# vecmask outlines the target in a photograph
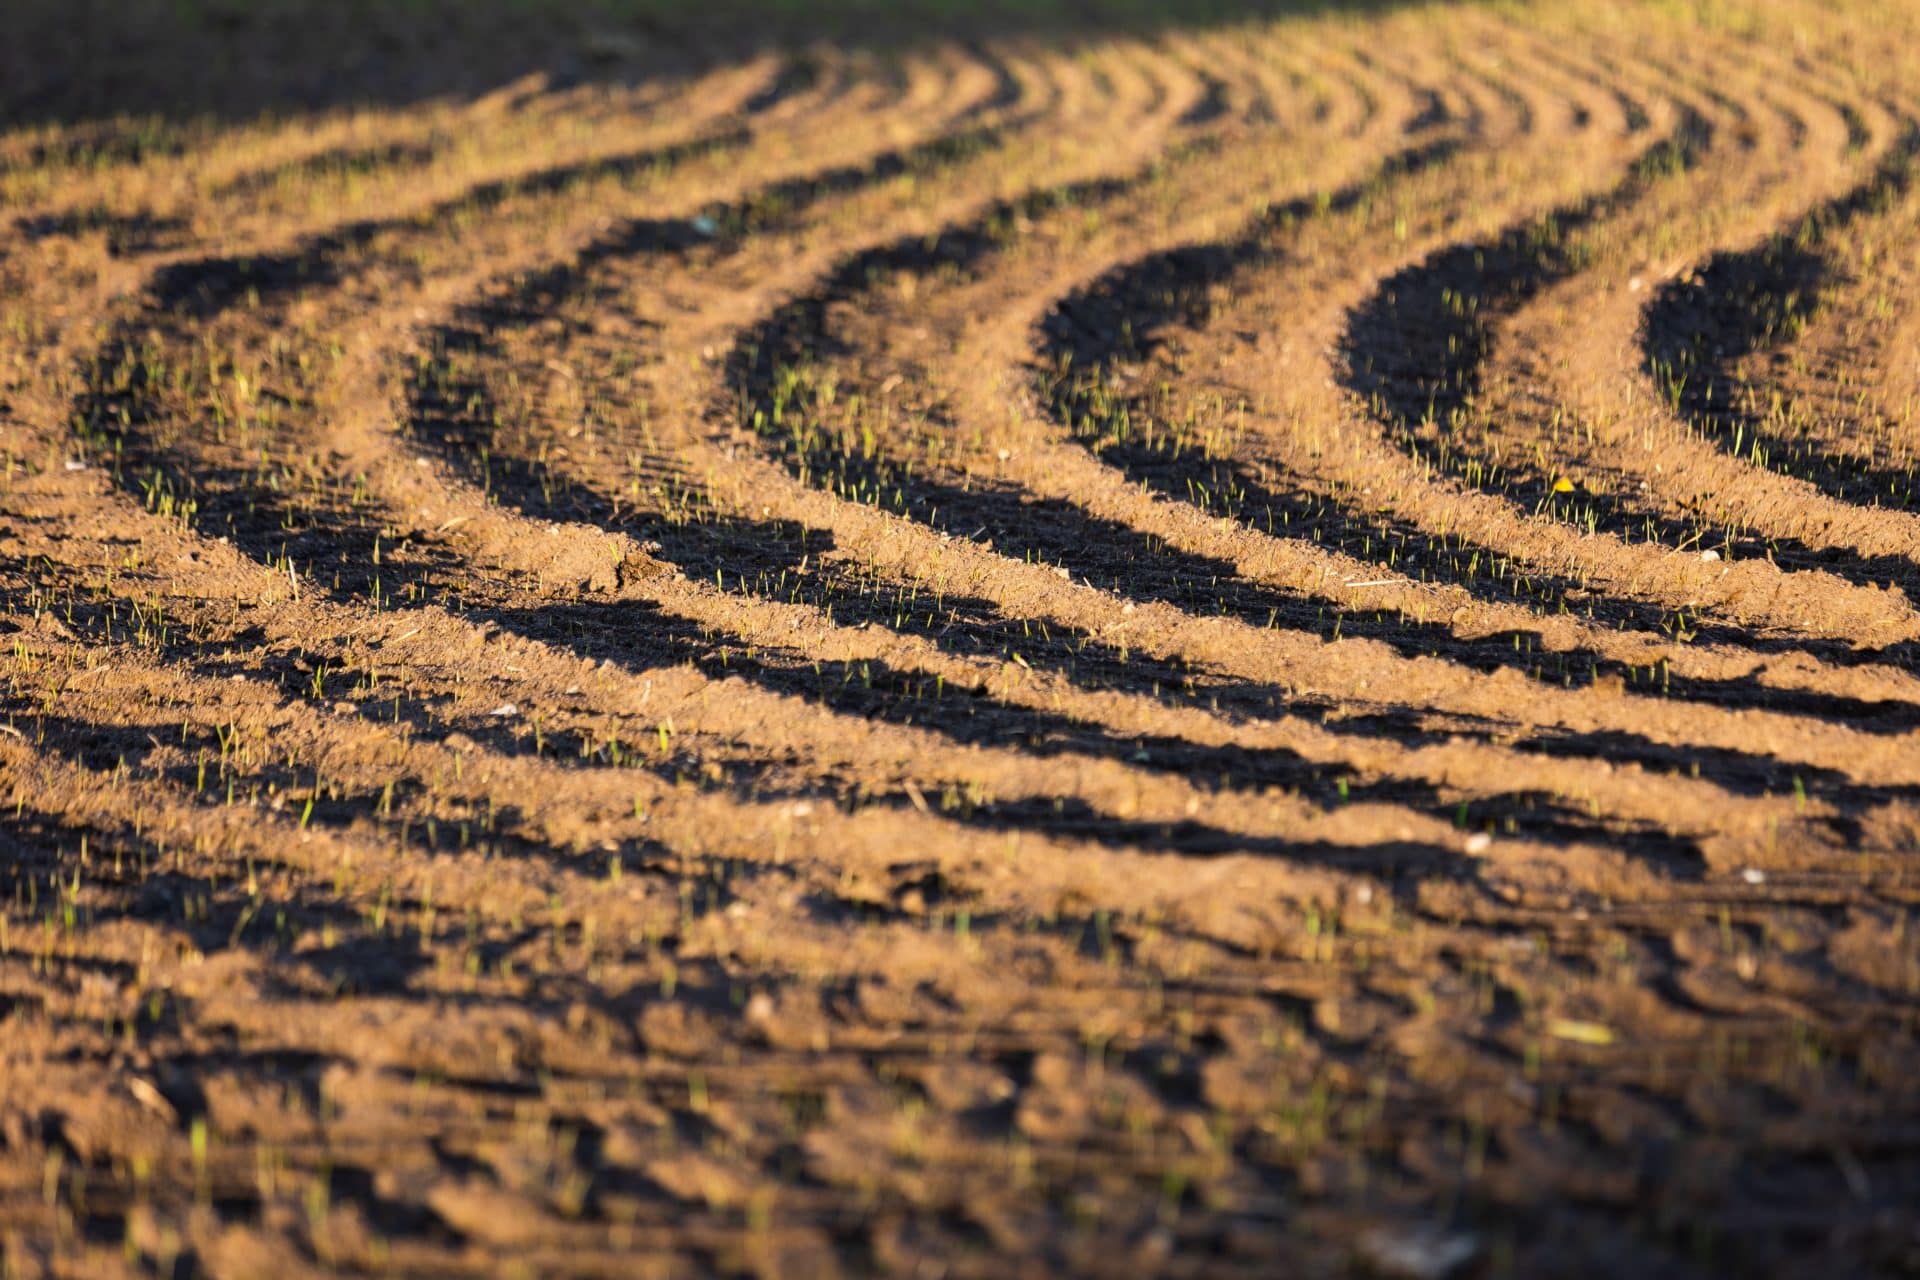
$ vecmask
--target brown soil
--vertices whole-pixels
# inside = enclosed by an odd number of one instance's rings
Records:
[[[1136,29],[832,30],[811,46],[601,30],[550,38],[623,75],[499,74],[481,90],[442,76],[385,104],[294,111],[223,84],[216,118],[98,117],[89,80],[0,139],[0,1274],[1831,1275],[1920,1271],[1920,613],[1920,102],[1920,26],[1879,6],[1751,2],[1714,7],[1413,8]]]

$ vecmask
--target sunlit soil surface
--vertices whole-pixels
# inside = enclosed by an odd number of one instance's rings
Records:
[[[941,26],[883,43],[836,29],[794,52],[667,40],[645,22],[584,31],[574,72],[349,109],[31,118],[0,134],[0,1226],[6,1274],[1545,1275],[1904,1274],[1920,1266],[1920,877],[1920,505],[1920,29],[1882,5],[1743,0],[1701,11],[1549,2],[1162,23]]]

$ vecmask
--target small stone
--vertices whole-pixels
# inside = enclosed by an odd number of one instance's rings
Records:
[[[1480,1250],[1479,1239],[1468,1233],[1453,1233],[1431,1224],[1409,1227],[1375,1228],[1362,1234],[1357,1243],[1358,1252],[1364,1263],[1377,1274],[1408,1280],[1445,1280],[1473,1260]]]

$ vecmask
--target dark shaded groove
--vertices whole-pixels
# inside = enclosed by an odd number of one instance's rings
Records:
[[[927,599],[888,580],[864,582],[821,566],[806,574],[800,565],[831,552],[831,536],[823,531],[768,525],[707,509],[683,524],[620,510],[590,489],[556,477],[523,459],[493,455],[493,412],[479,383],[448,384],[425,376],[412,389],[411,431],[477,484],[536,518],[577,520],[629,533],[695,580],[715,580],[734,591],[828,607],[839,622],[865,622],[921,635],[958,654],[1006,659],[1017,653],[1031,666],[1063,675],[1086,688],[1140,689],[1151,679],[1160,697],[1233,715],[1267,718],[1286,713],[1323,717],[1326,711],[1288,691],[1151,668],[1088,637],[1003,618],[991,603],[950,597]],[[695,662],[714,677],[735,676],[845,712],[929,727],[958,742],[1015,743],[1043,755],[1063,751],[1101,755],[1179,772],[1288,787],[1328,805],[1356,797],[1338,771],[1233,748],[1213,749],[1136,737],[1117,739],[1098,726],[981,700],[977,691],[939,690],[929,676],[890,671],[880,662],[816,662],[799,653],[778,658],[763,648],[748,654],[709,635],[700,644]],[[629,664],[633,637],[656,633],[660,621],[651,606],[581,604],[576,610],[609,610],[607,621],[595,625],[579,612],[576,633],[555,635],[549,605],[526,613],[476,606],[472,612],[523,634]],[[441,334],[441,349],[423,370],[446,366],[449,353],[485,354],[497,327],[553,313],[555,288],[586,288],[582,270],[544,272],[512,296],[472,317],[473,328]],[[1450,813],[1421,783],[1387,781],[1361,790],[1369,797]],[[1341,731],[1387,732],[1408,747],[1459,732],[1458,724],[1441,734],[1343,718]],[[946,245],[964,256],[988,251],[984,235],[947,233],[930,250],[916,240],[913,259]],[[994,525],[1003,531],[1047,526],[1048,514],[1029,502]],[[1039,540],[1052,547],[1085,534],[1085,515],[1062,507],[1060,535]],[[865,255],[843,273],[848,283],[870,283],[885,258]],[[1204,580],[1216,591],[1229,576],[1222,567],[1180,593],[1189,607],[1199,603],[1192,586]],[[678,237],[641,246],[672,252]],[[796,306],[825,305],[811,297]]]
[[[990,95],[965,109],[955,120],[959,123],[1009,111],[1020,104],[1025,95],[1024,86],[1007,64],[1005,60],[977,41],[969,41],[964,46],[968,56],[989,68],[994,82],[994,90]]]
[[[219,199],[249,198],[282,186],[334,180],[386,170],[423,167],[431,163],[446,145],[446,139],[437,135],[426,141],[334,147],[281,164],[245,172],[212,187],[212,194]]]
[[[1367,199],[1378,182],[1425,166],[1417,152],[1374,179],[1344,189],[1328,201],[1298,200],[1267,214],[1233,241],[1171,250],[1122,267],[1062,300],[1044,323],[1044,358],[1054,371],[1042,388],[1053,415],[1102,459],[1168,495],[1230,516],[1264,532],[1311,539],[1364,560],[1388,563],[1396,575],[1459,585],[1474,597],[1539,609],[1581,612],[1643,630],[1671,630],[1682,623],[1658,607],[1600,597],[1582,582],[1519,567],[1498,550],[1461,539],[1450,545],[1411,525],[1299,487],[1277,488],[1265,467],[1179,445],[1168,432],[1135,426],[1135,416],[1151,424],[1153,406],[1124,396],[1113,383],[1117,365],[1146,358],[1179,327],[1200,328],[1212,323],[1215,291],[1244,275],[1284,260],[1275,238],[1300,219],[1350,211]],[[1458,569],[1468,559],[1488,565],[1488,578],[1463,578]]]
[[[110,165],[138,165],[153,159],[173,159],[187,154],[189,134],[181,126],[157,119],[133,120],[96,120],[63,130],[61,136],[31,144],[18,151],[0,151],[0,172],[46,168],[98,168]]]
[[[128,256],[179,247],[188,242],[191,236],[190,224],[184,219],[159,216],[147,211],[119,214],[100,206],[61,214],[22,215],[14,223],[22,238],[30,244],[53,238],[73,239],[90,234],[104,232],[109,253],[114,256]]]
[[[852,500],[883,506],[954,536],[975,537],[991,529],[996,550],[1011,557],[1055,563],[1120,594],[1170,603],[1190,612],[1234,615],[1253,625],[1380,639],[1410,656],[1439,656],[1482,671],[1511,667],[1560,685],[1584,684],[1606,674],[1652,690],[1647,674],[1588,650],[1543,654],[1524,632],[1463,642],[1446,626],[1316,603],[1295,595],[1242,582],[1229,564],[1172,550],[1164,542],[1057,500],[1036,500],[1014,489],[905,470],[814,427],[808,393],[790,371],[851,352],[833,331],[829,311],[901,273],[977,275],[1003,242],[1001,228],[1044,212],[1046,206],[1070,207],[1110,197],[1104,185],[1098,191],[1036,196],[1040,207],[997,210],[977,222],[947,229],[930,242],[915,238],[854,255],[814,292],[783,307],[741,340],[729,362],[729,380],[752,422],[796,476]],[[1140,292],[1161,301],[1140,324],[1128,312],[1102,325],[1111,342],[1153,342],[1162,324],[1197,319],[1209,289],[1263,258],[1265,239],[1252,234],[1233,244],[1182,250],[1151,260]],[[1769,707],[1780,694],[1754,680],[1676,680],[1662,672],[1658,693],[1728,706]],[[1898,703],[1877,707],[1871,720],[1854,721],[1855,701],[1794,692],[1784,698],[1802,715],[1822,709],[1858,727],[1894,732],[1920,720],[1920,708]],[[1650,149],[1638,168],[1645,181],[1675,165],[1697,141],[1681,137]],[[1533,574],[1515,578],[1519,592],[1556,588],[1563,609],[1593,595],[1582,585]],[[1441,141],[1410,149],[1384,166],[1387,175],[1443,161],[1454,146]],[[1424,535],[1383,522],[1350,535],[1415,549]],[[1648,629],[1678,633],[1698,622],[1646,608],[1635,619]],[[1276,228],[1323,207],[1311,199],[1267,214]],[[1374,189],[1369,181],[1343,191],[1324,203],[1328,210],[1354,206]],[[1453,564],[1484,549],[1467,547],[1436,556],[1426,568],[1451,577]],[[1267,516],[1289,521],[1297,512],[1269,494]],[[1303,519],[1325,518],[1304,499],[1293,504]],[[1080,325],[1049,330],[1071,344]],[[1175,496],[1193,496],[1183,482]]]
[[[1212,123],[1226,115],[1229,109],[1227,81],[1210,72],[1196,72],[1204,87],[1204,95],[1183,113],[1176,122],[1181,127],[1196,127]]]
[[[1337,803],[1336,784],[1344,781],[1324,769],[1275,755],[1248,769],[1244,751],[1202,751],[1184,744],[1112,739],[1101,729],[1071,721],[995,706],[984,716],[970,706],[958,717],[937,717],[937,727],[960,741],[1003,741],[1024,734],[1036,749],[1085,750],[1090,742],[1098,753],[1190,772],[1216,770],[1226,779],[1244,769],[1257,785],[1281,785],[1313,794],[1323,804]],[[1000,206],[978,224],[949,230],[930,244],[917,241],[857,256],[835,279],[837,288],[795,305],[807,311],[796,334],[765,328],[743,349],[764,352],[778,346],[780,337],[798,338],[804,351],[834,345],[823,331],[825,306],[899,270],[924,272],[951,266],[977,270],[1019,220],[1067,204],[1111,199],[1127,187],[1111,179]],[[759,669],[722,649],[716,658],[712,638],[683,634],[665,642],[654,661],[705,652],[697,661],[721,674],[743,674],[771,688],[817,698],[839,708],[926,723],[920,696],[905,697],[904,679],[880,668],[878,690],[873,685],[876,664],[813,664],[791,657],[784,671],[763,660]],[[265,521],[252,508],[262,495],[258,478],[196,467],[203,490],[225,497],[227,526],[262,557],[332,554],[346,565],[369,563],[368,545],[379,529],[372,517],[344,514],[339,504],[318,512],[297,539],[287,537],[288,507],[268,501]],[[941,643],[972,654],[1038,654],[1041,661],[1084,681],[1086,667],[1104,668],[1121,687],[1136,688],[1157,677],[1134,657],[1109,652],[1084,637],[1034,645],[1026,624],[1002,618],[983,601],[940,601],[928,615],[927,632],[935,632],[936,614],[946,612],[945,625],[937,630]],[[1049,512],[1014,495],[934,490],[968,519],[986,515],[997,529],[1026,531],[1031,554],[1087,543],[1087,517],[1069,507]],[[791,555],[791,532],[760,531],[747,522],[736,522],[718,539],[650,526],[638,532],[666,542],[665,556],[703,578],[710,567],[741,573],[740,538],[771,554],[766,571],[781,570],[780,554]],[[723,227],[739,227],[720,234],[702,230],[694,221],[634,224],[618,242],[596,247],[576,269],[584,272],[601,254],[685,251],[708,240],[736,238],[756,223],[748,201],[713,220]],[[1283,706],[1312,713],[1283,689],[1225,686],[1207,680],[1176,700],[1271,716]],[[772,204],[782,209],[859,183],[861,174],[891,176],[915,161],[891,155],[862,170],[837,171],[805,189],[782,183]],[[863,596],[869,621],[895,625],[914,603],[878,597],[856,585],[835,584],[817,598],[853,614]],[[1210,592],[1194,587],[1211,579],[1214,591],[1232,576],[1224,567],[1179,561],[1160,593],[1196,609]],[[557,620],[546,605],[520,620],[508,609],[490,610],[484,604],[472,613],[528,634],[541,634]],[[660,619],[621,618],[622,662],[633,661],[632,636],[660,636]],[[414,571],[421,580],[452,577],[460,566],[445,554],[419,564],[425,549],[413,548]],[[474,441],[441,430],[438,443],[449,458],[471,468]],[[1437,798],[1407,793],[1423,784],[1381,783],[1394,801],[1434,809]],[[577,287],[579,280],[564,274],[530,281],[535,302],[541,290]],[[1128,530],[1110,527],[1090,541],[1110,547],[1136,537]],[[506,492],[531,493],[535,481],[530,471],[506,478]],[[350,580],[331,589],[336,598],[352,599],[365,594],[367,582]],[[1188,831],[1177,840],[1217,848],[1223,838]],[[620,522],[611,512],[590,510],[589,517],[611,527]],[[1252,616],[1267,606],[1265,599],[1242,603],[1242,613]],[[1167,683],[1193,685],[1192,675],[1168,671]],[[431,412],[417,414],[416,430],[437,420]],[[936,158],[954,142],[941,139],[927,155]],[[222,497],[200,517],[218,521]],[[794,315],[784,311],[770,324],[794,323]],[[244,503],[254,532],[236,515]],[[1086,814],[1069,817],[1069,825],[1085,825]],[[490,472],[480,478],[490,486],[500,478]],[[1123,585],[1138,592],[1137,579]],[[529,315],[545,309],[531,304]],[[990,141],[991,131],[976,131]]]
[[[762,89],[750,97],[742,107],[748,116],[765,114],[786,101],[796,98],[814,88],[823,78],[825,68],[817,55],[803,54],[784,59],[776,76]]]
[[[185,342],[184,328],[206,322],[230,308],[343,282],[343,259],[385,232],[419,228],[530,193],[555,194],[594,174],[633,174],[698,155],[741,146],[751,135],[739,127],[621,156],[551,168],[529,175],[478,185],[417,215],[355,223],[310,238],[288,254],[204,259],[170,265],[156,274],[141,312],[121,326],[92,360],[74,413],[82,438],[109,461],[116,483],[151,509],[188,510],[197,526],[216,536],[229,536],[263,563],[292,562],[340,600],[366,599],[377,588],[391,592],[410,584],[376,568],[382,520],[340,492],[305,489],[274,472],[214,463],[201,451],[189,456],[156,432],[168,370],[162,334]],[[426,564],[416,564],[411,585],[419,586],[434,565],[446,576],[457,568],[457,557],[445,549],[414,545]],[[306,408],[280,395],[280,408]]]
[[[1325,803],[1341,803],[1338,773],[1279,752],[1214,751],[1173,740],[1112,737],[1097,726],[1005,708],[962,690],[943,715],[898,697],[909,682],[872,663],[814,663],[802,655],[785,655],[785,665],[745,659],[730,647],[643,606],[545,605],[525,611],[461,601],[467,617],[588,653],[580,635],[612,628],[620,663],[632,671],[690,659],[717,677],[741,676],[774,690],[853,712],[936,726],[958,741],[997,742],[1027,734],[1038,753],[1092,753],[1186,774],[1195,770],[1222,774],[1222,785],[1310,787]],[[429,585],[462,577],[463,563],[444,547],[387,543],[383,565],[374,555],[384,529],[378,512],[357,510],[337,495],[302,506],[254,474],[196,459],[184,471],[203,503],[194,520],[202,529],[223,529],[256,558],[271,563],[285,556],[300,564],[303,581],[341,603],[364,605],[384,572],[390,593],[401,581]],[[673,543],[699,576],[720,565],[737,575],[756,562],[740,554],[743,539],[772,557],[764,567],[777,572],[794,551],[806,555],[808,539],[782,527],[761,530],[744,522],[714,531],[651,526],[640,531]],[[1001,655],[1037,651],[1018,624],[996,619],[985,602],[946,599],[933,607],[960,651]],[[158,470],[166,460],[141,433],[145,389],[137,378],[115,397],[113,412],[96,403],[90,410],[121,441],[127,488],[137,489],[141,463]],[[1194,823],[1155,838],[1145,827],[1079,813],[1060,820],[1063,833],[1080,833],[1101,822],[1111,845],[1149,839],[1156,848],[1219,852],[1240,838]],[[447,725],[417,699],[404,698],[394,708],[395,720],[432,739],[457,730],[508,756],[525,753],[532,735],[522,726]],[[1084,660],[1118,684],[1165,680],[1170,688],[1192,678],[1084,640],[1084,653],[1067,658],[1069,666]],[[859,587],[838,582],[823,589],[810,583],[808,597],[849,612],[864,604],[874,621],[917,602],[877,601]],[[290,697],[300,697],[310,669],[293,654],[261,652],[255,658]],[[314,820],[323,827],[371,820],[378,796],[335,797]],[[735,794],[765,799],[770,793],[759,777],[773,762],[755,762],[724,770],[723,785]],[[648,761],[646,767],[667,781],[701,780],[710,755],[698,760]],[[168,647],[175,657],[207,675],[227,675],[227,667],[182,640]],[[70,624],[111,644],[112,631],[99,608],[69,610]],[[672,235],[648,242],[664,252],[702,240],[680,225]],[[291,790],[302,778],[267,768],[254,781]],[[471,440],[441,438],[453,459],[471,464]],[[147,745],[119,740],[117,758],[139,760]],[[1257,709],[1272,715],[1278,693],[1268,690]],[[1258,691],[1238,691],[1238,701],[1254,701]],[[891,175],[897,166],[887,162],[875,171]],[[605,624],[594,621],[599,608],[609,610]],[[1409,784],[1388,784],[1401,795]],[[183,773],[172,781],[192,786]],[[954,626],[965,615],[974,625]]]
[[[641,255],[689,256],[698,251],[715,257],[737,252],[750,236],[776,233],[800,225],[809,211],[829,199],[876,187],[906,174],[932,174],[990,151],[1021,125],[1017,122],[1004,125],[980,125],[945,134],[911,146],[886,150],[868,160],[770,183],[739,199],[711,204],[693,217],[632,219],[603,235],[574,257],[530,274],[515,283],[510,296],[493,299],[475,311],[474,319],[484,327],[531,322],[558,296],[582,294],[598,265]]]
[[[1672,547],[1712,548],[1727,559],[1767,559],[1787,570],[1820,569],[1863,586],[1913,580],[1914,567],[1900,556],[1865,557],[1670,514],[1628,494],[1557,488],[1560,477],[1519,456],[1489,459],[1467,434],[1497,322],[1584,267],[1582,235],[1641,200],[1652,184],[1693,169],[1715,138],[1704,119],[1688,111],[1674,135],[1645,153],[1624,182],[1612,191],[1515,226],[1491,241],[1450,247],[1390,279],[1352,316],[1342,345],[1346,355],[1345,386],[1366,398],[1404,448],[1444,472],[1526,508],[1596,532]],[[1899,649],[1884,652],[1884,660],[1905,666],[1912,656]],[[1787,281],[1798,270],[1782,256]],[[1779,321],[1774,313],[1759,319],[1760,327]]]
[[[1909,125],[1868,177],[1750,250],[1715,254],[1697,271],[1660,287],[1647,310],[1642,337],[1645,368],[1671,394],[1689,425],[1736,457],[1810,483],[1841,502],[1906,511],[1915,508],[1913,469],[1895,470],[1824,450],[1821,439],[1794,432],[1791,411],[1773,412],[1767,383],[1746,383],[1739,365],[1757,355],[1784,358],[1809,324],[1828,311],[1842,289],[1860,284],[1840,267],[1836,243],[1857,223],[1879,217],[1912,193],[1920,149],[1920,127]],[[1892,575],[1882,560],[1870,560],[1867,572],[1880,581],[1894,575],[1905,586],[1920,585],[1914,566]]]
[[[1451,246],[1387,279],[1351,317],[1342,341],[1344,385],[1367,399],[1402,444],[1443,471],[1479,479],[1479,462],[1448,446],[1479,392],[1495,323],[1583,267],[1582,234],[1643,198],[1651,185],[1692,169],[1712,143],[1713,131],[1705,119],[1689,111],[1670,136],[1643,153],[1626,179],[1615,189],[1510,228],[1492,241]],[[1507,483],[1514,499],[1539,508],[1551,501],[1554,477],[1528,474]]]
[[[171,850],[138,833],[129,821],[74,827],[54,815],[23,807],[0,832],[0,895],[23,902],[29,893],[57,902],[62,871],[71,880],[79,842],[86,838],[99,865],[90,867],[85,883],[92,894],[104,891],[115,899],[110,905],[76,907],[76,928],[92,928],[118,921],[140,921],[179,930],[206,954],[237,948],[318,969],[320,978],[351,972],[365,983],[358,990],[398,990],[425,967],[426,957],[416,941],[378,936],[364,930],[365,919],[318,885],[275,900],[280,918],[257,919],[248,909],[248,868],[235,863],[218,878],[197,867],[194,875],[166,869],[183,851]],[[44,746],[56,755],[107,777],[114,767],[87,764],[84,745],[112,732],[90,723],[50,721]],[[354,955],[292,950],[291,943],[302,932],[330,926],[355,939]],[[142,1041],[167,1030],[166,1021],[139,1017],[128,1023]],[[120,873],[111,869],[116,856],[126,864]],[[147,744],[143,736],[135,752],[143,752]],[[110,735],[115,742],[134,735]]]
[[[269,300],[304,288],[337,285],[342,281],[342,260],[386,232],[415,230],[462,215],[489,211],[516,197],[559,195],[575,183],[602,178],[630,178],[654,168],[671,167],[697,157],[740,148],[752,138],[747,128],[723,127],[677,142],[618,155],[577,162],[479,184],[416,213],[351,223],[311,237],[286,253],[222,257],[172,264],[157,273],[148,290],[153,307],[166,315],[204,321],[244,301]]]
[[[1361,783],[1339,766],[1317,765],[1289,751],[1207,747],[1153,736],[1115,737],[1097,725],[1001,705],[979,688],[934,691],[927,677],[892,671],[882,662],[821,662],[799,652],[760,649],[750,656],[647,605],[628,602],[586,602],[525,608],[475,607],[468,618],[590,657],[609,657],[636,674],[670,661],[689,661],[716,679],[737,678],[841,712],[932,729],[961,744],[1012,745],[1037,757],[1082,756],[1120,760],[1193,780],[1210,791],[1255,794],[1280,786],[1329,810],[1350,802],[1395,803],[1443,817],[1452,811],[1436,789],[1404,778]],[[1138,821],[1102,814],[1081,803],[955,799],[939,808],[946,819],[995,831],[1027,830],[1119,848],[1198,856],[1248,853],[1365,866],[1393,864],[1399,857],[1392,847],[1347,850],[1231,831],[1200,821]],[[367,825],[423,855],[468,850],[568,866],[573,856],[512,833],[520,824],[512,807],[473,812],[468,820],[443,812],[437,823],[386,815],[384,806],[395,800],[403,807],[426,787],[418,779],[400,778],[387,795],[329,785],[307,820],[317,829],[346,831]],[[904,810],[915,801],[905,794],[872,795],[796,759],[729,758],[726,746],[657,758],[635,741],[617,765],[752,802],[824,797],[849,810],[879,802]],[[144,727],[115,727],[39,714],[30,721],[39,748],[97,773],[128,769],[168,782],[185,797],[200,789],[191,759],[164,770],[147,763],[157,744]],[[604,751],[575,755],[567,738],[552,732],[545,749],[524,724],[450,724],[429,714],[428,702],[408,697],[395,707],[395,720],[430,742],[458,733],[503,758],[537,757],[565,767],[606,767],[615,762]],[[302,953],[301,961],[347,977],[358,991],[397,989],[406,976],[389,973],[392,958],[351,961],[350,948]],[[298,795],[317,779],[310,768],[284,766],[271,758],[248,767],[240,794]],[[255,650],[252,678],[275,684],[292,700],[302,700],[309,667],[297,655],[279,648]],[[1604,823],[1547,814],[1523,802],[1527,833],[1546,840],[1622,838]],[[237,943],[244,903],[238,900],[201,922],[203,951]],[[231,668],[188,642],[165,648],[171,659],[209,678],[223,678]],[[178,907],[148,875],[136,917]],[[179,740],[185,750],[212,755],[217,737],[205,728]],[[73,624],[82,635],[100,633],[102,609],[80,609]],[[222,637],[217,649],[230,655],[236,637]],[[1444,850],[1426,849],[1423,861],[1452,856]],[[378,719],[385,707],[376,699],[365,710]],[[1631,840],[1672,838],[1635,830]],[[654,649],[635,651],[635,636]]]
[[[1365,560],[1392,564],[1394,574],[1462,585],[1473,597],[1586,615],[1612,625],[1774,651],[1818,651],[1824,660],[1851,666],[1864,660],[1846,646],[1780,641],[1650,605],[1601,595],[1586,583],[1517,566],[1498,550],[1461,539],[1450,543],[1402,521],[1299,488],[1278,489],[1266,468],[1145,437],[1129,423],[1132,413],[1150,414],[1150,407],[1124,398],[1112,385],[1116,365],[1152,354],[1179,326],[1202,327],[1212,320],[1214,293],[1243,274],[1277,262],[1272,237],[1294,221],[1314,215],[1321,203],[1305,199],[1270,212],[1234,241],[1172,250],[1120,268],[1063,300],[1043,323],[1048,376],[1042,390],[1054,416],[1105,460],[1176,500],[1190,501],[1266,532],[1311,539]],[[1477,642],[1455,641],[1447,628],[1336,610],[1343,634],[1381,638],[1410,656],[1435,655],[1487,670],[1511,664],[1564,684],[1583,684],[1603,675],[1644,681],[1643,675],[1590,651],[1516,657],[1508,636]],[[1876,731],[1900,732],[1920,721],[1920,706],[1876,703],[1765,688],[1756,682],[1666,678],[1661,693],[1729,707],[1752,707],[1839,720]],[[1486,347],[1465,322],[1482,314],[1476,303],[1456,311],[1444,306],[1401,315],[1392,342],[1459,355],[1460,367],[1448,371],[1447,394],[1463,407],[1479,367],[1465,358]],[[1709,139],[1697,118],[1642,155],[1629,185],[1642,184],[1690,165]],[[1189,559],[1174,576],[1184,583],[1207,583],[1206,598],[1255,623],[1289,616],[1255,594],[1234,608],[1220,588],[1230,566]],[[1487,245],[1448,252],[1449,266],[1493,274],[1499,261]],[[1540,242],[1541,229],[1529,226],[1499,243],[1509,261]],[[1372,188],[1365,182],[1338,193],[1324,205],[1330,213],[1353,208]],[[1435,160],[1419,148],[1388,164],[1388,172],[1414,170]],[[1441,393],[1428,387],[1396,403],[1408,415]],[[1134,569],[1112,589],[1139,594],[1140,572]],[[988,527],[1005,530],[1022,526],[1004,511]],[[1551,261],[1570,268],[1573,254],[1562,242]],[[1467,577],[1461,570],[1470,561],[1486,564],[1485,577]],[[1900,649],[1876,656],[1904,664],[1913,657]],[[1442,334],[1429,338],[1419,324],[1441,324]],[[1621,192],[1593,203],[1625,202],[1632,193]],[[1555,219],[1553,235],[1564,236],[1572,229]],[[1158,544],[1146,549],[1155,558],[1170,554]],[[1325,634],[1324,610],[1315,625]]]

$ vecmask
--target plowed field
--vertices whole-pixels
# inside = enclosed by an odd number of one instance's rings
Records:
[[[718,22],[569,18],[517,66],[499,28],[477,80],[355,98],[313,72],[279,99],[260,87],[302,60],[302,31],[246,8],[103,30],[28,17],[0,75],[0,1229],[6,1275],[1599,1275],[1912,1274],[1920,1262],[1920,126],[1920,14],[1905,4],[1542,2],[1144,18],[823,15],[809,40]],[[311,37],[357,74],[463,56],[457,45],[385,43],[334,23]]]

